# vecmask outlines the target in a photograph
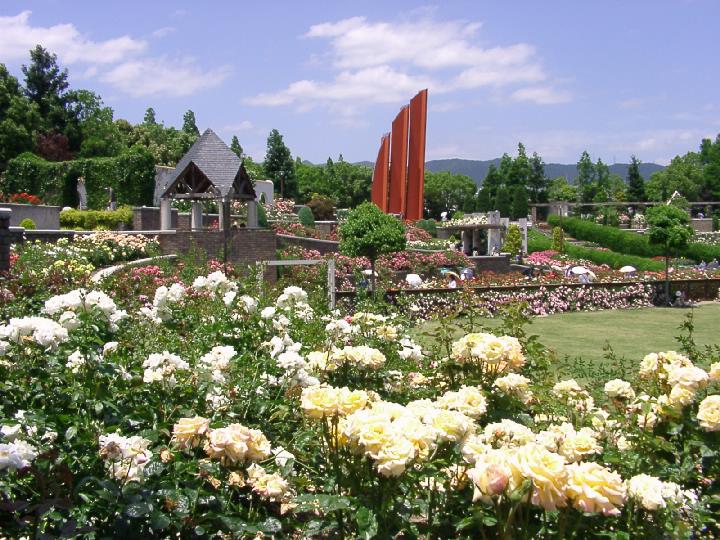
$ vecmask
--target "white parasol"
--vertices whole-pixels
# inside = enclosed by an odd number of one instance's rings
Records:
[[[635,267],[631,266],[627,265],[629,266],[624,266],[619,269],[619,272],[623,273],[627,273],[636,272],[637,270]]]

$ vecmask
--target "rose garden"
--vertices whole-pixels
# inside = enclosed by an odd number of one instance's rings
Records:
[[[425,173],[414,144],[402,175],[388,167],[384,136],[375,171],[342,161],[316,167],[293,161],[277,130],[270,134],[265,164],[256,164],[209,130],[200,135],[196,127],[180,137],[171,167],[159,167],[147,148],[134,145],[118,156],[54,160],[23,154],[10,159],[0,178],[0,377],[0,538],[560,538],[711,538],[720,536],[720,239],[714,200],[687,201],[678,193],[630,204],[627,197],[544,201],[516,191],[511,205],[502,185],[492,196],[459,178],[455,189],[441,173]],[[419,94],[402,110],[411,134],[424,131],[413,114]],[[287,150],[282,174],[271,168],[279,146]],[[720,138],[708,145],[720,157]],[[332,198],[322,186],[340,186]]]

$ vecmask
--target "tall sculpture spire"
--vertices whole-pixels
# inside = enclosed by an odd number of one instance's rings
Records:
[[[410,102],[410,131],[409,144],[408,187],[405,220],[418,220],[423,218],[424,210],[424,176],[426,141],[427,97],[427,89],[419,92]]]
[[[376,205],[384,212],[388,212],[389,169],[390,143],[390,134],[385,134],[381,139],[381,143],[376,160],[371,187],[371,200]]]

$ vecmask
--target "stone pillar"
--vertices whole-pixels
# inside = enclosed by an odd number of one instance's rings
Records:
[[[160,230],[172,230],[172,215],[171,200],[168,198],[162,198],[160,201]]]
[[[499,253],[499,251],[501,244],[501,238],[500,229],[492,228],[487,230],[488,239],[487,246],[487,254],[491,256],[495,250]],[[488,224],[493,225],[500,225],[500,213],[497,211],[492,211],[488,213]]]
[[[203,229],[203,207],[201,201],[192,201],[191,212],[191,230],[194,231]]]
[[[4,209],[0,208],[0,271],[6,271],[10,269],[10,231],[9,231],[11,211],[10,209]]]
[[[219,230],[221,231],[230,230],[231,226],[231,200],[218,199],[218,210],[219,214],[218,219]]]
[[[472,230],[467,229],[462,231],[463,249],[464,254],[472,254]]]
[[[531,209],[531,216],[532,222],[533,224],[537,223],[537,208],[536,206],[532,206]]]
[[[472,249],[477,251],[479,256],[481,255],[480,251],[482,242],[482,233],[481,229],[473,229],[472,234],[473,234],[472,243]]]
[[[523,254],[527,254],[528,246],[528,223],[527,218],[519,218],[519,226],[521,231],[522,245],[522,250],[521,250]]]
[[[247,202],[247,228],[258,228],[258,221],[257,202],[253,200]]]

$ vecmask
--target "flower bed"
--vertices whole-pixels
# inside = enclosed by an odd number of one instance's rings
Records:
[[[523,332],[516,313],[505,321],[511,335],[491,335],[470,327],[458,340],[448,318],[432,348],[424,350],[410,339],[407,319],[393,312],[328,313],[297,286],[271,296],[258,294],[253,280],[240,284],[217,271],[156,288],[139,309],[98,291],[76,290],[48,299],[43,308],[0,326],[0,379],[4,384],[0,409],[0,528],[7,537],[29,536],[40,530],[46,536],[147,537],[422,537],[427,538],[602,537],[717,537],[718,450],[720,427],[719,363],[717,357],[686,345],[692,356],[670,351],[649,354],[639,362],[637,383],[614,379],[587,389],[573,380],[557,380],[547,350]]]

